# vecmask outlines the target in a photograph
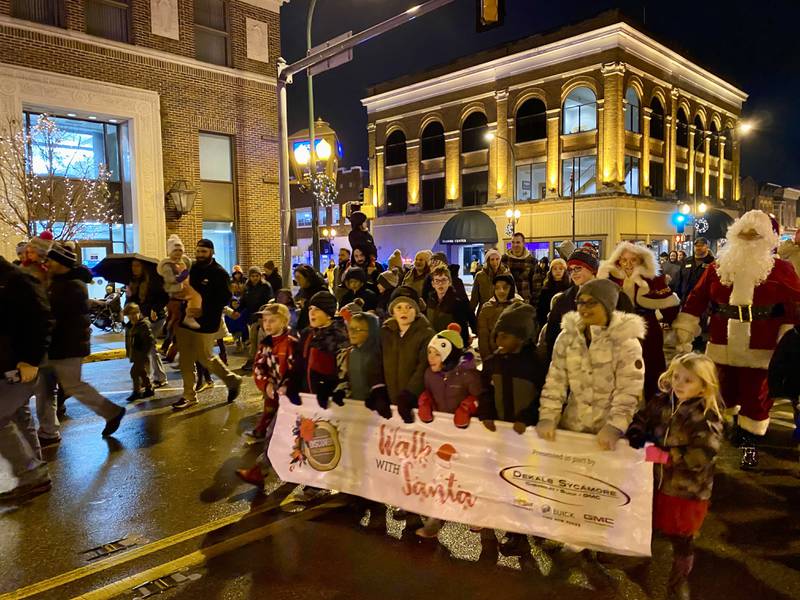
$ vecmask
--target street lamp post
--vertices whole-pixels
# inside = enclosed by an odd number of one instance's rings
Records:
[[[516,208],[516,195],[515,182],[511,186],[511,197],[512,207],[506,211],[506,216],[509,221],[509,225],[512,225],[513,229],[509,235],[515,233],[517,224],[522,213]],[[504,136],[498,135],[494,132],[488,131],[484,137],[485,141],[492,142],[495,138],[504,141],[511,153],[513,164],[516,165],[516,158],[515,149],[512,143]],[[499,156],[496,159],[496,167],[499,171]]]
[[[315,269],[320,269],[320,260],[319,219],[318,202],[315,192],[315,180],[317,165],[317,160],[315,144],[315,127],[314,110],[313,79],[310,67],[307,72],[308,100],[309,128],[309,149],[310,153],[309,174],[309,180],[311,192],[312,216],[312,261]],[[311,30],[316,0],[310,0],[307,16],[306,29],[307,53],[310,54],[312,49]]]

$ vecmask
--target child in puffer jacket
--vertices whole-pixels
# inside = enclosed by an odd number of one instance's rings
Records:
[[[463,351],[463,342],[459,324],[451,323],[447,329],[440,332],[429,341],[427,349],[429,366],[425,373],[425,388],[418,400],[418,415],[421,421],[428,423],[433,421],[433,410],[454,414],[454,422],[457,427],[466,428],[472,416],[477,410],[477,405],[481,390],[481,381],[473,355]],[[423,517],[423,526],[415,531],[418,536],[424,538],[435,538],[445,521],[431,517]]]
[[[332,396],[335,403],[340,404],[345,398],[363,401],[368,403],[379,402],[388,406],[388,397],[383,377],[380,343],[380,324],[377,316],[371,313],[362,312],[360,304],[354,303],[341,308],[340,314],[347,324],[350,346],[342,348],[337,355],[339,382]]]
[[[719,386],[715,364],[706,356],[694,352],[676,357],[658,382],[663,393],[655,395],[635,416],[627,432],[631,447],[640,448],[648,441],[656,444],[647,448],[648,459],[657,463],[656,484],[653,513],[653,527],[668,537],[673,547],[673,563],[668,585],[668,598],[689,598],[688,577],[694,563],[693,540],[701,526],[706,515],[712,490],[715,465],[723,434],[723,421],[718,404]]]
[[[189,284],[189,274],[192,262],[184,253],[184,244],[178,235],[172,233],[167,241],[167,250],[168,256],[160,261],[157,268],[158,273],[164,280],[164,290],[168,293],[171,300],[168,305],[170,331],[174,331],[175,327],[180,319],[180,309],[182,301],[186,301],[188,309],[202,309],[202,296]],[[184,325],[192,329],[199,329],[200,325],[194,317],[186,316],[183,320]]]

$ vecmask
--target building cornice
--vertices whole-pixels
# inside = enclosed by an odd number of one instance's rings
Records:
[[[241,0],[245,3],[256,7],[268,10],[274,12],[279,13],[282,4],[286,3],[290,0]]]
[[[7,16],[0,14],[0,28],[5,27],[30,32],[40,35],[90,45],[95,47],[108,49],[133,56],[142,57],[167,63],[242,80],[247,80],[272,86],[278,86],[276,78],[252,72],[225,67],[215,65],[179,55],[98,37],[81,32],[43,25]]]
[[[362,103],[369,113],[380,112],[487,84],[492,84],[502,79],[613,49],[621,48],[649,64],[665,71],[675,78],[674,86],[685,83],[706,91],[711,95],[739,108],[748,97],[746,93],[627,24],[621,22],[588,32],[423,81],[362,99]]]

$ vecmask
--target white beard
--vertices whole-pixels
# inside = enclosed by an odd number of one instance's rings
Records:
[[[771,239],[759,239],[752,241],[745,241],[733,236],[720,252],[717,259],[718,273],[721,283],[726,286],[733,286],[729,303],[733,305],[745,305],[752,304],[754,289],[766,280],[773,268],[775,260],[772,250]]]

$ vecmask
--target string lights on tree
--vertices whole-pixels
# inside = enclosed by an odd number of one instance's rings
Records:
[[[91,158],[83,157],[77,152],[65,157],[65,153],[59,150],[69,146],[66,133],[48,115],[41,115],[30,128],[23,128],[17,120],[9,120],[4,131],[0,131],[0,225],[0,237],[31,239],[46,230],[52,231],[55,240],[78,240],[86,228],[97,223],[114,224],[118,212],[112,203],[108,183],[111,174],[103,164],[96,164]]]
[[[338,193],[335,181],[325,173],[316,173],[313,182],[313,192],[319,203],[319,205],[327,208],[331,206],[337,201]]]

